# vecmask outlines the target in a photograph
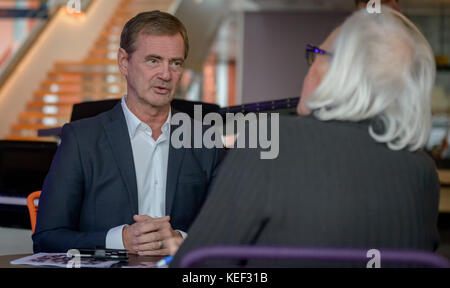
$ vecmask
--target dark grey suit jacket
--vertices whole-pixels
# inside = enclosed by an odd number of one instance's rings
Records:
[[[434,163],[424,152],[392,151],[384,144],[375,142],[368,132],[369,122],[356,123],[335,121],[324,122],[311,117],[280,117],[280,156],[274,160],[260,160],[259,149],[235,149],[229,152],[222,164],[221,169],[209,197],[189,232],[189,236],[180,248],[171,266],[178,266],[180,260],[187,252],[199,247],[210,245],[234,245],[241,244],[322,247],[416,249],[432,251],[438,244],[437,222],[439,193],[439,183]],[[249,260],[248,266],[279,267],[319,266],[319,263],[295,261]],[[221,261],[205,262],[205,266],[211,265],[226,266],[238,263]]]
[[[133,215],[138,214],[137,184],[131,144],[125,119],[120,102],[113,109],[94,117],[77,121],[64,125],[62,132],[62,142],[55,155],[49,172],[45,180],[39,204],[36,229],[33,235],[34,252],[65,252],[73,248],[93,248],[105,246],[105,241],[108,230],[116,226],[133,223]],[[216,149],[175,149],[170,144],[167,174],[166,193],[166,215],[170,215],[172,227],[186,232],[206,198],[209,184],[215,176],[215,170],[220,160],[220,151]],[[177,128],[173,125],[171,131]]]

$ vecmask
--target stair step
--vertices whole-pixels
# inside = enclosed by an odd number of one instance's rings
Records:
[[[106,82],[94,82],[89,82],[74,83],[64,84],[58,84],[54,83],[50,84],[42,84],[40,89],[43,91],[49,91],[49,93],[68,92],[94,91],[111,91],[115,92],[122,91],[126,90],[127,84],[123,82],[110,83]]]
[[[43,113],[35,112],[24,112],[20,114],[18,119],[18,123],[27,124],[42,124],[50,126],[58,126],[63,124],[69,121],[71,116],[66,114],[62,115],[58,114],[59,115],[51,115]]]
[[[90,50],[89,55],[90,58],[96,58],[117,59],[117,54],[120,47],[119,45],[110,45],[108,46],[94,47]]]
[[[103,64],[95,64],[77,63],[79,64],[66,65],[68,64],[63,64],[56,66],[55,65],[55,70],[69,72],[81,73],[86,72],[91,72],[112,73],[120,73],[117,63],[107,65]]]
[[[27,111],[30,112],[36,113],[37,112],[49,114],[63,114],[70,115],[72,112],[73,103],[61,103],[49,104],[42,101],[32,101],[34,102],[29,102],[27,105]]]
[[[70,121],[70,115],[69,115],[65,117],[51,117],[51,116],[39,118],[25,118],[19,117],[17,124],[29,124],[34,125],[32,124],[38,125],[40,124],[48,126],[61,126]]]
[[[78,78],[73,80],[69,79],[68,80],[64,79],[62,81],[49,79],[48,78],[41,83],[41,87],[51,87],[52,85],[63,86],[77,85],[88,86],[92,86],[96,85],[103,86],[117,85],[126,87],[126,83],[125,79],[121,77],[112,76],[110,77],[105,77],[89,78],[83,79],[80,77],[76,77]]]
[[[47,117],[62,118],[67,117],[67,113],[53,113],[55,114],[50,113],[40,112],[27,111],[19,114],[19,117],[23,119],[41,119]]]
[[[61,87],[57,89],[55,88],[51,90],[47,87],[41,87],[41,89],[37,91],[41,94],[54,94],[58,95],[77,94],[81,94],[88,93],[92,94],[96,93],[111,94],[109,93],[118,94],[122,94],[126,93],[127,87],[121,83],[106,85],[75,85],[70,87],[68,86]]]
[[[108,48],[100,47],[93,47],[92,49],[91,47],[90,53],[100,54],[104,54],[113,53],[113,52],[117,53],[117,49]]]
[[[33,109],[36,108],[42,108],[48,106],[53,106],[58,108],[59,109],[69,107],[70,107],[71,109],[72,105],[71,103],[60,103],[62,102],[54,103],[50,104],[43,101],[32,101],[27,103],[27,108]]]
[[[115,42],[111,43],[106,41],[99,41],[95,43],[95,45],[90,49],[103,49],[114,50],[117,52],[120,47],[120,42]]]
[[[90,101],[110,99],[117,99],[122,97],[124,93],[99,93],[91,94],[87,93],[79,94],[72,94],[74,93],[63,95],[59,94],[59,95],[53,93],[49,94],[45,93],[42,93],[42,91],[35,92],[34,99],[36,101],[40,101],[51,104],[56,103],[62,103],[73,104],[82,102],[86,101]]]
[[[56,93],[49,91],[43,90],[39,90],[34,93],[35,96],[40,97],[46,96],[48,95],[52,97],[55,96],[59,98],[64,97],[70,98],[71,97],[90,97],[99,98],[103,97],[110,98],[109,96],[122,95],[124,94],[121,92],[109,92],[103,91],[96,93],[87,91],[78,93],[70,92],[56,92]],[[44,102],[51,103],[52,103],[51,99],[50,101],[46,101]]]
[[[36,130],[43,129],[56,128],[61,126],[53,125],[35,124],[30,124],[19,123],[12,125],[12,127],[13,133],[14,131],[27,130]]]
[[[98,71],[64,71],[55,69],[48,72],[48,77],[51,79],[72,79],[79,78],[84,79],[92,77],[100,77],[106,79],[106,77],[110,76],[122,77],[121,73],[117,71],[112,72]]]
[[[55,67],[68,66],[83,66],[102,65],[117,65],[117,60],[115,60],[104,58],[86,58],[86,59],[80,62],[81,61],[59,61],[55,62]]]

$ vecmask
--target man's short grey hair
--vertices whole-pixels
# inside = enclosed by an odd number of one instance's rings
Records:
[[[329,69],[322,82],[306,102],[315,115],[322,120],[336,120],[359,121],[369,119],[378,119],[369,126],[369,133],[376,141],[384,143],[392,150],[399,150],[407,147],[411,152],[425,146],[428,139],[431,123],[431,91],[434,84],[436,68],[432,50],[428,42],[414,24],[403,15],[389,8],[384,8],[382,14],[370,14],[363,9],[355,13],[346,20],[334,42],[333,56],[329,58]],[[381,130],[375,123],[383,123]]]

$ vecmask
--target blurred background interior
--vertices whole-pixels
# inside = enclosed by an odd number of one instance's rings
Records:
[[[187,26],[191,48],[181,86],[175,97],[182,100],[197,101],[217,104],[224,111],[277,111],[283,113],[294,113],[308,66],[303,55],[306,43],[320,44],[332,29],[345,19],[355,8],[354,0],[41,0],[0,0],[0,227],[0,255],[32,253],[30,222],[25,200],[29,193],[40,189],[57,145],[59,127],[75,118],[72,114],[73,105],[85,102],[121,98],[126,91],[126,80],[120,75],[116,62],[121,30],[126,21],[141,11],[160,10],[174,14]],[[437,76],[432,98],[433,126],[427,149],[437,163],[442,186],[439,225],[442,244],[437,252],[450,258],[450,149],[448,145],[450,126],[450,30],[450,0],[400,0],[401,11],[419,27],[432,46],[436,56]]]

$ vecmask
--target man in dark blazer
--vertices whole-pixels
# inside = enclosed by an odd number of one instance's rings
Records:
[[[172,237],[183,238],[206,198],[209,185],[214,177],[220,156],[217,149],[173,148],[170,142],[171,133],[177,128],[170,123],[171,116],[177,113],[169,106],[181,77],[185,58],[188,52],[188,42],[186,30],[181,22],[173,16],[163,12],[153,11],[139,14],[126,24],[122,33],[118,59],[120,71],[127,79],[128,94],[111,110],[94,117],[73,122],[64,126],[61,135],[62,140],[45,181],[39,204],[36,231],[33,235],[34,252],[65,252],[74,248],[123,248],[140,255],[167,255],[168,251],[164,244],[165,240]]]

